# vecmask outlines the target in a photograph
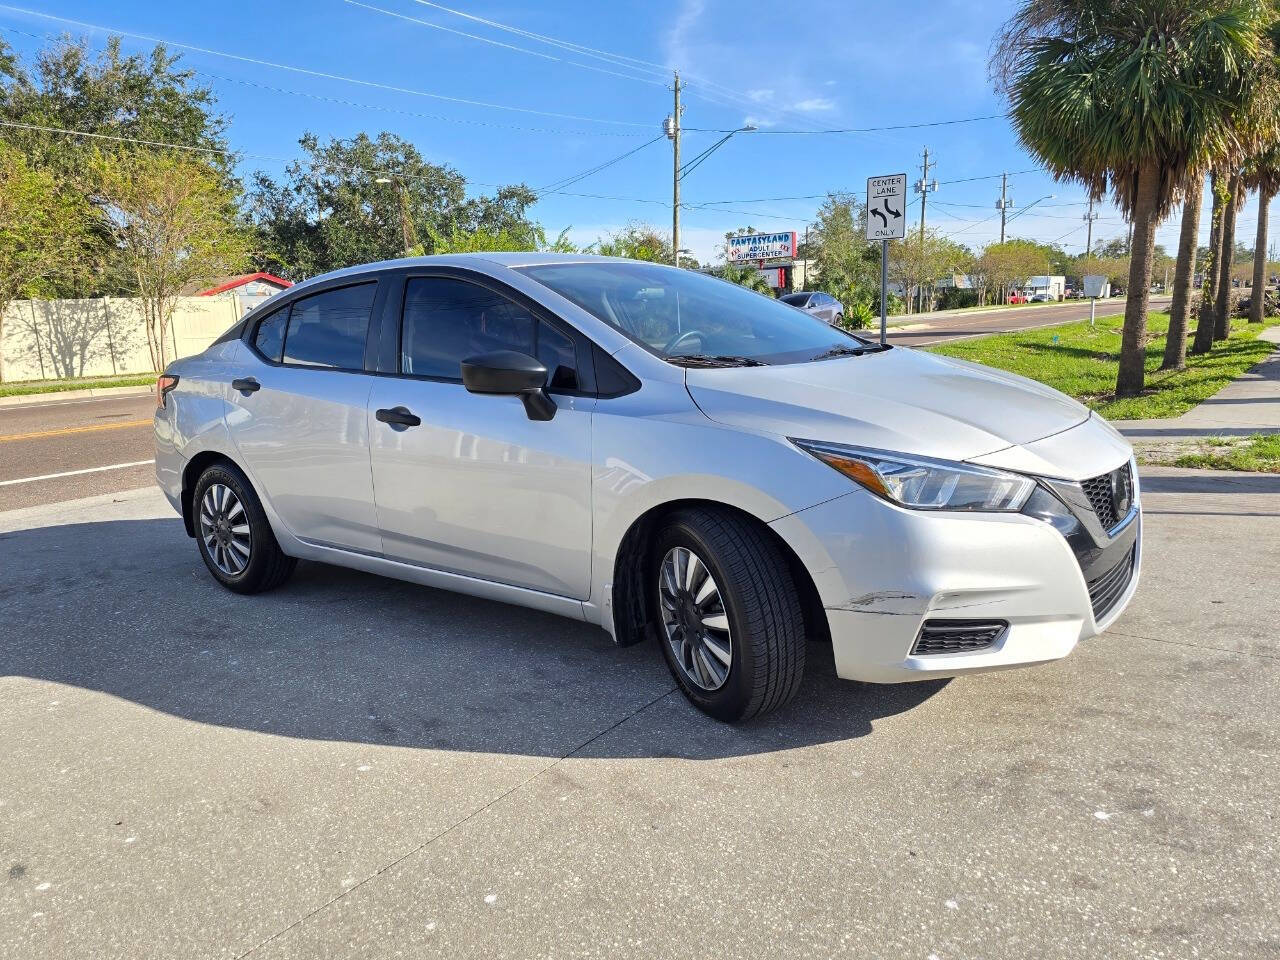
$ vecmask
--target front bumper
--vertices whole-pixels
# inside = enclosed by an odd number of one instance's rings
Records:
[[[1141,562],[1141,512],[1136,506],[1128,521],[1089,554],[1078,557],[1065,537],[1044,521],[1020,514],[939,513],[901,509],[861,489],[778,520],[770,525],[795,550],[813,578],[828,619],[839,677],[887,684],[1047,662],[1067,656],[1078,642],[1098,634],[1119,616],[1137,589]],[[925,620],[1001,620],[1009,626],[991,646],[977,651],[919,656],[911,652]],[[1099,572],[1126,560],[1133,550],[1133,573],[1119,597],[1096,619],[1082,562],[1095,580]]]

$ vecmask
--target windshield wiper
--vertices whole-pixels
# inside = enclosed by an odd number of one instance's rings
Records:
[[[883,351],[891,347],[886,345],[868,343],[859,347],[853,347],[842,345],[836,346],[824,352],[810,358],[810,361],[814,361],[844,356],[859,356],[866,353]]]
[[[693,355],[675,355],[665,358],[670,362],[678,365],[724,367],[746,367],[767,365],[763,362],[753,358],[741,356],[692,354]]]

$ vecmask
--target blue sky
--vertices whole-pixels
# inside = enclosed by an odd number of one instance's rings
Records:
[[[760,230],[803,229],[821,200],[804,198],[831,190],[864,191],[866,176],[906,171],[913,182],[927,144],[941,185],[929,198],[928,223],[977,249],[998,238],[998,179],[968,179],[1035,168],[1004,119],[878,133],[793,135],[779,131],[924,123],[1002,114],[1005,106],[987,79],[987,58],[992,38],[1014,5],[976,0],[883,3],[812,0],[772,8],[722,0],[581,0],[523,5],[509,0],[441,0],[463,13],[591,49],[571,51],[411,0],[318,0],[259,3],[229,0],[214,4],[76,0],[12,1],[27,9],[311,71],[303,73],[187,50],[183,60],[213,86],[230,121],[229,136],[235,149],[273,159],[297,156],[297,139],[308,129],[324,137],[390,130],[414,142],[427,158],[455,166],[482,193],[487,185],[522,181],[537,189],[598,165],[657,136],[671,105],[667,67],[678,66],[689,81],[683,121],[687,128],[734,128],[752,122],[760,131],[738,135],[685,179],[683,240],[702,259],[714,258],[725,231],[750,224]],[[635,219],[670,229],[671,150],[665,138],[592,176],[541,199],[533,211],[551,235],[568,226],[575,241],[588,242]],[[1085,247],[1083,191],[1033,171],[1009,179],[1016,210],[1053,193],[1008,226],[1010,235],[1059,241],[1071,251]],[[0,8],[0,25],[39,34],[73,31],[101,44],[106,34]],[[1103,206],[1094,239],[1122,235],[1127,228],[1115,210]],[[684,145],[686,159],[713,142],[718,134],[690,131]],[[1172,251],[1177,245],[1176,214],[1156,237]],[[249,156],[243,166],[279,174],[282,164]],[[1255,224],[1253,203],[1240,214],[1241,237],[1250,236]],[[18,51],[31,52],[36,41],[4,31]],[[128,50],[149,50],[150,43],[125,38]],[[624,56],[629,69],[591,52]]]

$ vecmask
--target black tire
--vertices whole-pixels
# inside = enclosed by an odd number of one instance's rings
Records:
[[[284,583],[294,571],[297,561],[281,551],[259,499],[248,480],[240,469],[225,461],[208,467],[197,480],[192,499],[193,525],[199,550],[208,570],[220,584],[237,593],[252,594],[274,589]],[[202,533],[201,509],[206,493],[213,484],[220,484],[230,489],[244,507],[250,530],[250,551],[248,561],[244,568],[233,575],[219,568]]]
[[[674,514],[658,536],[648,566],[650,577],[647,591],[660,646],[671,673],[685,696],[699,709],[722,721],[735,722],[773,711],[789,702],[799,689],[804,670],[806,643],[802,605],[780,548],[756,521],[726,509],[691,508]],[[689,681],[677,660],[664,628],[658,582],[665,556],[676,546],[692,550],[710,571],[722,596],[724,612],[728,615],[732,660],[722,686],[714,690],[704,690]]]
[[[833,323],[836,327],[843,328],[844,324],[844,318],[843,314],[837,314],[834,318]]]

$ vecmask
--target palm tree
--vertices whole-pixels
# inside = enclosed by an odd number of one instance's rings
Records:
[[[741,265],[731,262],[727,262],[718,272],[720,278],[763,294],[774,296],[773,289],[758,270],[750,265]]]
[[[1191,292],[1194,280],[1200,219],[1204,185],[1203,173],[1196,173],[1190,179],[1185,194],[1169,322],[1161,369],[1182,369],[1185,365],[1187,329]]]
[[[1156,227],[1179,199],[1191,173],[1241,151],[1236,122],[1252,99],[1271,3],[1253,0],[1024,0],[997,40],[993,74],[1010,99],[1011,117],[1023,145],[1038,157],[1056,179],[1080,182],[1095,200],[1110,194],[1133,226],[1133,245],[1116,392],[1120,396],[1138,394],[1144,386],[1146,324]]]
[[[1218,170],[1214,170],[1210,179],[1210,191],[1212,196],[1210,241],[1204,271],[1204,279],[1195,335],[1191,353],[1202,354],[1210,351],[1213,345],[1214,313],[1217,297],[1219,266],[1222,255],[1222,230],[1227,198],[1225,183]]]
[[[1232,296],[1232,271],[1234,264],[1236,218],[1245,196],[1242,171],[1236,170],[1228,183],[1227,204],[1225,209],[1221,233],[1221,249],[1213,320],[1213,340],[1218,342],[1229,337]]]
[[[1249,323],[1261,323],[1265,317],[1264,301],[1266,292],[1268,260],[1267,256],[1269,204],[1280,187],[1280,142],[1274,142],[1265,151],[1252,157],[1246,165],[1245,176],[1247,186],[1258,191],[1258,219],[1254,250],[1254,267],[1251,293]]]

